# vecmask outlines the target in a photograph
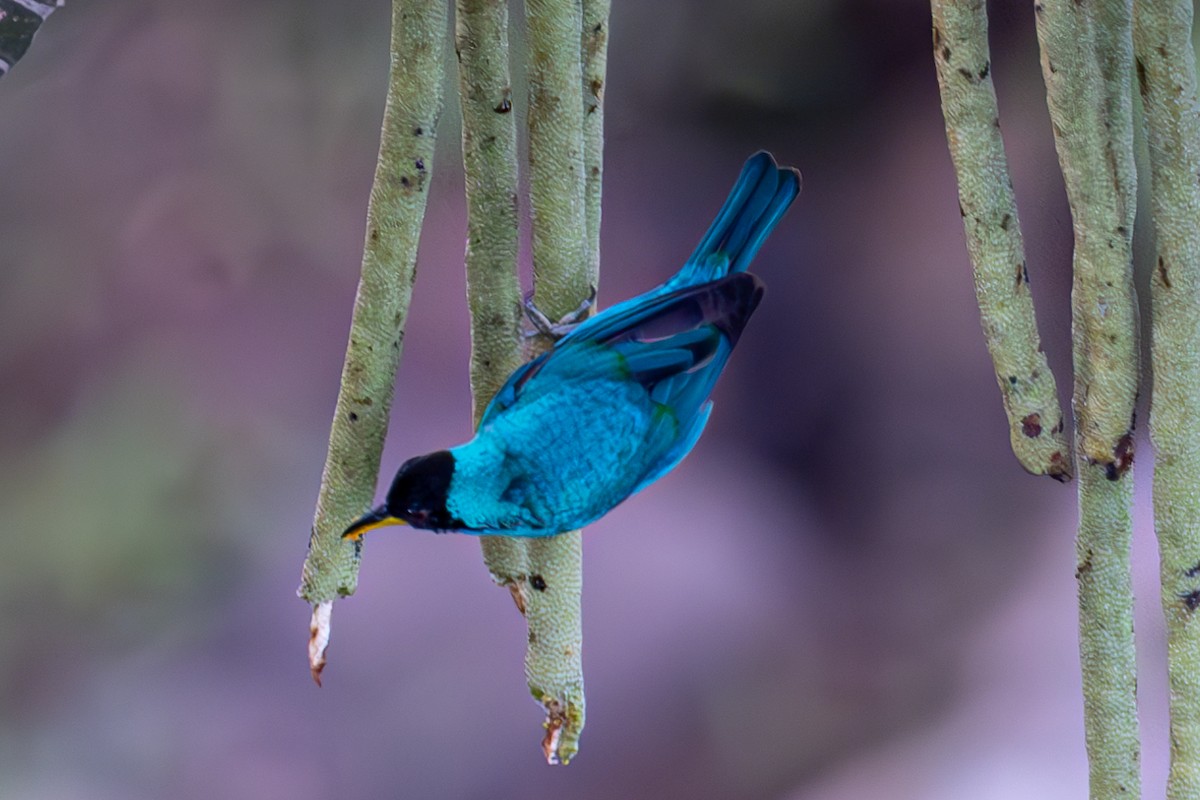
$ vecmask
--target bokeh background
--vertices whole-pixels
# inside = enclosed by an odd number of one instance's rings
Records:
[[[473,538],[400,532],[371,537],[357,595],[337,605],[324,689],[313,686],[305,659],[309,608],[296,597],[353,298],[386,78],[389,3],[375,2],[114,0],[71,4],[51,17],[26,57],[0,84],[0,591],[0,796],[8,800],[140,798],[789,798],[796,800],[1085,797],[1086,782],[1075,630],[1072,487],[1026,476],[1016,465],[979,327],[931,61],[929,10],[921,0],[680,0],[615,4],[608,79],[602,304],[640,292],[674,271],[707,225],[746,156],[763,147],[804,170],[805,193],[756,262],[770,290],[716,393],[716,412],[703,441],[677,472],[607,516],[586,534],[585,651],[589,715],[581,754],[569,768],[545,767],[539,749],[541,712],[523,686],[524,626],[505,591],[492,586]],[[449,93],[384,467],[469,437],[468,336],[462,261],[465,227],[455,96]],[[1046,348],[1067,387],[1070,220],[1050,138],[1029,3],[992,3],[993,62]],[[1136,573],[1146,796],[1161,794],[1167,760],[1163,650],[1144,440],[1138,466]]]

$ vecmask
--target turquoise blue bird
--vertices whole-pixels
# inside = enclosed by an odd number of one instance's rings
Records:
[[[579,323],[547,352],[515,370],[485,410],[474,438],[464,444],[411,459],[399,468],[384,503],[351,524],[343,535],[351,540],[384,525],[405,524],[422,529],[520,537],[546,537],[585,526],[671,471],[695,446],[713,410],[709,395],[763,293],[762,281],[745,270],[801,189],[798,170],[778,167],[771,155],[762,151],[748,160],[718,215],[682,269],[663,284]]]

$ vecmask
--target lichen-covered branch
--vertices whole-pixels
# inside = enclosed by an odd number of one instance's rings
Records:
[[[1079,3],[1074,0],[1038,0],[1035,10],[1048,105],[1074,223],[1073,346],[1075,381],[1073,400],[1079,491],[1080,523],[1077,540],[1081,655],[1090,794],[1095,800],[1138,797],[1140,788],[1130,550],[1132,531],[1129,509],[1132,497],[1133,415],[1138,386],[1137,313],[1132,277],[1133,161],[1130,107],[1132,35],[1128,0],[1101,0],[1097,3]]]
[[[1159,542],[1163,608],[1166,615],[1171,712],[1171,765],[1166,796],[1171,800],[1200,797],[1200,628],[1195,617],[1200,604],[1200,115],[1192,40],[1193,8],[1191,0],[1139,0],[1135,15],[1134,39],[1138,82],[1145,111],[1152,180],[1152,205],[1155,222],[1157,258],[1151,281],[1153,390],[1151,414],[1151,436],[1155,451],[1154,496],[1155,524]]]
[[[1138,381],[1137,312],[1132,275],[1133,152],[1131,118],[1125,101],[1110,96],[1110,92],[1132,92],[1131,58],[1098,55],[1098,47],[1130,49],[1132,44],[1128,13],[1110,12],[1102,16],[1107,20],[1126,19],[1121,34],[1105,28],[1098,37],[1097,3],[1078,3],[1073,0],[1039,0],[1035,7],[1043,73],[1057,150],[1071,208],[1075,234],[1073,304],[1073,336],[1076,346],[1074,399],[1078,448],[1083,457],[1106,468],[1112,477],[1118,477],[1132,462],[1132,428]],[[1113,71],[1124,65],[1126,81],[1116,74],[1106,80],[1105,69]],[[1099,0],[1099,4],[1127,4],[1128,0]]]
[[[456,42],[459,65],[459,85],[463,124],[462,138],[468,217],[466,264],[472,338],[471,378],[476,426],[493,395],[521,363],[521,295],[516,269],[518,241],[517,154],[508,47],[508,8],[506,0],[456,0]],[[485,562],[495,581],[510,588],[522,609],[526,562],[525,543],[510,537],[482,537],[481,542]]]
[[[335,598],[352,594],[356,586],[360,551],[357,544],[341,539],[343,529],[370,505],[375,489],[415,270],[416,254],[433,163],[435,133],[442,106],[443,56],[447,22],[446,5],[438,0],[395,0],[393,5],[390,73],[377,166],[369,201],[361,273],[329,443],[299,595],[314,606],[310,643],[310,667],[318,683],[329,635],[330,606]]]
[[[526,0],[529,57],[530,196],[536,303],[552,320],[563,317],[591,295],[595,283],[589,267],[585,205],[582,69],[581,65],[582,21],[580,4],[574,0]],[[525,670],[531,692],[547,710],[545,749],[549,763],[567,763],[576,751],[586,716],[581,656],[582,642],[581,597],[582,581],[582,542],[579,530],[527,543],[529,586],[524,603],[530,631]]]
[[[996,97],[990,73],[985,0],[932,0],[934,54],[949,145],[957,176],[960,206],[986,341],[992,357],[1009,425],[1012,448],[1022,466],[1032,473],[1067,481],[1071,475],[1071,452],[1063,431],[1063,416],[1053,375],[1041,348],[1014,194],[1000,131]]]

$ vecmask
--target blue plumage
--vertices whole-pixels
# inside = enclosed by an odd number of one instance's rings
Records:
[[[710,392],[763,293],[761,280],[744,271],[801,188],[797,170],[779,167],[768,153],[760,152],[748,160],[723,207],[684,267],[665,283],[580,323],[547,352],[515,371],[486,409],[474,438],[456,447],[411,459],[399,469],[385,502],[349,527],[345,536],[355,538],[376,527],[397,522],[435,530],[528,537],[548,536],[587,525],[673,469],[696,444],[711,412]]]

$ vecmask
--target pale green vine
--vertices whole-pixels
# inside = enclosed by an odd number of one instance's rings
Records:
[[[356,588],[360,553],[357,544],[341,539],[344,528],[371,504],[376,485],[415,270],[417,250],[433,163],[435,134],[442,107],[443,57],[447,23],[446,4],[440,0],[395,0],[392,13],[391,64],[377,166],[369,201],[360,280],[312,530],[298,595],[313,605],[309,652],[311,674],[319,681],[329,639],[332,604],[335,598],[352,594]]]
[[[1150,425],[1155,454],[1153,498],[1159,547],[1163,610],[1166,618],[1170,703],[1171,761],[1167,793],[1168,800],[1200,798],[1200,632],[1195,615],[1200,605],[1200,115],[1192,38],[1193,6],[1184,0],[1138,0],[1134,34],[1138,82],[1145,112],[1152,181],[1151,193],[1157,253],[1151,281],[1153,390]]]
[[[1038,0],[1034,6],[1048,104],[1075,230],[1073,307],[1075,462],[1080,481],[1076,576],[1078,585],[1085,734],[1090,766],[1090,795],[1097,800],[1138,797],[1140,786],[1132,587],[1130,558],[1134,405],[1138,390],[1137,309],[1132,277],[1132,247],[1136,181],[1132,144],[1132,3],[1127,0]],[[984,327],[1009,415],[1014,449],[1027,470],[1050,474],[1060,442],[1040,442],[1047,406],[1057,412],[1056,392],[1039,348],[1012,189],[999,134],[999,120],[988,60],[986,10],[983,0],[932,0],[935,53],[948,137],[957,172],[964,220]]]

